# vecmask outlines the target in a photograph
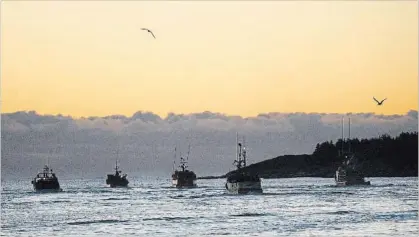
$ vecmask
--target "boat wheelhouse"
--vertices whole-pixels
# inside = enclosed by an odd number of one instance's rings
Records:
[[[172,174],[172,183],[173,187],[182,188],[197,187],[197,186],[196,182],[197,178],[196,174],[192,171],[187,169],[188,168],[187,164],[189,156],[190,150],[190,146],[189,149],[188,154],[186,159],[181,156],[180,157],[180,164],[179,166],[180,170],[175,170]],[[175,159],[176,157],[176,147],[175,149]]]
[[[43,172],[38,173],[36,177],[31,182],[33,186],[36,191],[48,190],[53,191],[62,191],[57,177],[53,171],[54,170],[50,169],[48,165],[44,165]]]
[[[107,175],[106,184],[110,185],[110,187],[127,187],[127,186],[129,182],[127,178],[127,174],[125,174],[121,175],[121,170],[119,170],[118,164],[116,160],[115,171],[115,173],[113,174],[109,174]]]
[[[228,192],[234,194],[262,193],[261,181],[260,177],[256,174],[252,174],[244,170],[246,166],[246,149],[245,145],[239,142],[237,137],[237,142],[236,159],[233,164],[235,164],[237,169],[229,174],[227,178],[225,186]]]

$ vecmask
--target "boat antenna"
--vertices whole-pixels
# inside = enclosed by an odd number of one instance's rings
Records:
[[[175,145],[174,154],[173,167],[173,172],[175,170],[176,156],[176,147]]]
[[[117,162],[119,158],[119,142],[117,145],[116,158],[116,169],[120,168],[117,166]]]
[[[116,159],[119,159],[119,144],[117,147],[116,155]]]
[[[236,132],[236,145],[235,143],[236,149],[236,159],[239,160],[239,156],[238,149],[239,149],[238,144],[238,132]]]
[[[186,160],[187,162],[189,157],[190,151],[190,143],[188,146],[188,151]]]
[[[348,150],[349,154],[351,151],[351,147],[350,132],[350,116],[348,119]]]
[[[245,136],[243,136],[243,156],[242,154],[243,158],[243,167],[247,166],[246,165],[246,151],[245,140]]]
[[[117,147],[116,151],[115,164],[116,164],[115,166],[115,170],[117,174],[118,172],[118,162],[117,164],[119,157],[119,141],[120,143],[119,137],[119,133],[117,133],[117,135],[116,140],[117,138],[116,145],[117,146],[116,149]]]
[[[48,154],[47,159],[47,167],[49,167],[49,163],[50,155],[52,154]],[[57,145],[53,151],[52,150],[53,154],[54,156],[57,152],[57,149],[58,143]],[[58,138],[57,136],[57,140],[58,142]]]
[[[237,163],[236,165],[239,170],[242,166],[242,161],[243,163],[242,156],[242,150],[243,144],[240,142],[237,143],[238,149],[238,157],[236,161],[235,159],[235,163]]]
[[[341,155],[343,155],[344,149],[344,117],[342,117],[341,123],[342,127],[341,125],[342,131],[342,135],[341,133],[342,137],[342,144],[341,151]]]

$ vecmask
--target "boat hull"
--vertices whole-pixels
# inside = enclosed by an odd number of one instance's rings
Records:
[[[172,175],[172,185],[173,187],[182,188],[190,188],[195,187],[197,186],[196,181],[197,180],[196,175],[193,171],[188,170],[185,170],[181,171],[175,171]]]
[[[196,179],[192,180],[186,180],[176,179],[172,179],[172,186],[178,188],[192,188],[197,187]]]
[[[262,187],[261,186],[261,182],[247,181],[243,181],[245,182],[227,182],[225,186],[227,191],[232,194],[240,194],[259,193],[263,193]]]
[[[129,181],[128,180],[124,178],[120,178],[116,177],[113,175],[108,175],[108,177],[106,181],[106,184],[110,185],[111,188],[120,187],[127,187],[129,183]]]
[[[342,187],[343,186],[366,186],[371,185],[370,181],[356,182],[340,181],[336,181],[336,186]]]
[[[363,176],[355,172],[349,172],[336,171],[335,176],[335,180],[336,186],[340,186],[338,187],[345,186],[351,186],[362,185],[367,186],[371,184],[370,181],[365,181]]]
[[[32,182],[34,190],[39,191],[62,191],[62,190],[58,181],[59,180],[33,180]]]
[[[128,183],[112,183],[110,184],[109,184],[111,188],[122,187],[127,187],[128,185]]]

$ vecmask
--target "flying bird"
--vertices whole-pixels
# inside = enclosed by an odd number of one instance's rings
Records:
[[[377,105],[381,106],[379,105],[383,105],[381,104],[388,98],[383,99],[382,101],[378,101],[374,96],[373,98],[377,103]]]
[[[149,34],[150,32],[152,36],[156,39],[156,38],[152,31],[146,28],[141,28],[141,30],[145,30],[149,32]]]

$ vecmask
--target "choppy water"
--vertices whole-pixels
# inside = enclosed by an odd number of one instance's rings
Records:
[[[242,195],[238,196],[225,194],[224,180],[198,180],[199,188],[182,190],[169,187],[170,180],[157,179],[131,180],[131,188],[112,189],[105,186],[105,179],[91,180],[59,180],[64,191],[60,193],[34,193],[29,180],[18,182],[2,182],[1,211],[1,236],[216,236],[220,235],[227,236],[416,236],[418,232],[418,182],[417,178],[371,178],[372,187],[334,187],[333,179],[309,178],[279,179],[262,180],[264,195]]]

